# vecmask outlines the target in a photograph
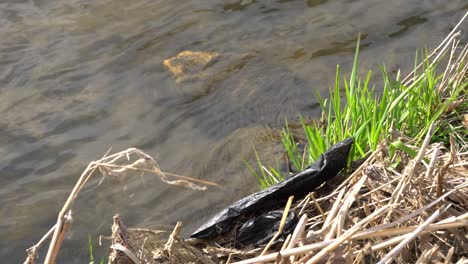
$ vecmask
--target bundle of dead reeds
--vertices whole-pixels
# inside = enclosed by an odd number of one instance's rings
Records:
[[[300,214],[300,221],[295,230],[278,251],[238,262],[240,264],[259,263],[387,263],[394,260],[398,263],[450,263],[455,260],[459,263],[468,263],[468,240],[467,236],[468,224],[468,152],[456,152],[453,148],[449,151],[439,144],[427,145],[428,139],[414,159],[402,152],[397,156],[401,161],[399,167],[394,169],[388,155],[388,148],[384,144],[342,184],[326,197],[315,199],[310,195],[297,204],[295,208]]]
[[[293,233],[288,236],[284,242],[271,247],[275,238],[265,248],[242,250],[221,247],[214,241],[202,242],[195,240],[185,240],[180,237],[180,223],[166,241],[159,235],[144,236],[146,240],[130,238],[135,254],[143,255],[142,252],[152,255],[151,262],[136,259],[133,263],[230,263],[235,259],[237,264],[264,263],[387,263],[394,261],[398,263],[468,263],[468,151],[458,151],[452,146],[448,149],[439,143],[428,144],[435,126],[432,126],[416,156],[412,157],[403,150],[392,156],[400,161],[396,168],[393,160],[389,158],[388,148],[383,142],[370,157],[341,184],[328,195],[316,199],[313,192],[291,206],[291,198],[284,211],[288,212],[291,207],[300,219]],[[139,230],[128,230],[129,236],[137,236]],[[133,262],[109,262],[113,263],[131,263]],[[120,240],[118,234],[114,240]]]

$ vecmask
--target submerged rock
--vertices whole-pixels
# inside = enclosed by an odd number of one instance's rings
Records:
[[[183,51],[174,57],[164,60],[163,65],[175,76],[177,84],[189,79],[201,78],[206,68],[215,62],[219,55],[218,53],[214,52]]]

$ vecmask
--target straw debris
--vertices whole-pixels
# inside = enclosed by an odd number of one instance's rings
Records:
[[[51,238],[47,254],[44,263],[49,264],[53,264],[58,254],[65,235],[69,228],[72,220],[72,206],[82,189],[89,183],[91,179],[101,176],[101,184],[105,177],[120,178],[137,174],[142,175],[145,173],[155,175],[163,182],[170,185],[175,185],[202,191],[206,190],[208,186],[220,186],[215,183],[185,176],[164,172],[160,168],[155,159],[141,150],[134,148],[129,149],[110,155],[106,153],[103,158],[90,163],[81,175],[57,217],[57,223],[33,246],[26,251],[28,255],[24,263],[27,264],[35,264],[38,252],[47,239]],[[131,263],[138,259],[147,254],[136,254],[130,242],[134,237],[128,235],[128,233],[117,214],[114,218],[113,233],[113,247],[111,251],[111,257],[116,261],[113,263]],[[143,263],[151,263],[149,257],[145,257]],[[118,253],[123,251],[125,255]]]
[[[210,241],[203,241],[192,239],[185,240],[180,237],[180,222],[167,239],[157,238],[158,243],[148,243],[151,239],[147,237],[145,242],[152,247],[141,244],[133,252],[152,252],[153,260],[159,263],[237,263],[241,264],[256,263],[373,263],[466,263],[468,256],[468,163],[468,152],[458,150],[455,154],[437,143],[424,145],[419,150],[420,155],[414,158],[402,151],[396,154],[402,162],[395,168],[392,164],[387,148],[383,142],[376,151],[340,185],[336,182],[331,184],[335,186],[331,193],[320,198],[315,198],[320,190],[292,204],[291,209],[300,216],[300,220],[291,235],[284,242],[273,245],[271,241],[266,248],[239,250],[229,247],[229,237]],[[426,138],[431,136],[430,130]]]

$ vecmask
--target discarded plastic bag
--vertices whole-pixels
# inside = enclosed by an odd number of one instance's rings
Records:
[[[236,246],[240,247],[252,245],[255,247],[266,244],[270,241],[279,229],[281,220],[283,214],[283,210],[277,210],[273,211],[267,212],[249,220],[243,224],[238,233],[236,237]],[[298,220],[295,213],[291,211],[289,211],[284,225],[282,234],[280,236],[276,241],[281,243],[291,231],[292,232]]]
[[[342,169],[346,167],[348,155],[353,143],[353,139],[349,138],[336,144],[320,156],[318,160],[304,170],[290,177],[275,185],[241,199],[218,213],[196,230],[191,236],[193,238],[206,239],[218,236],[230,230],[233,222],[241,216],[248,214],[256,214],[275,209],[284,206],[288,197],[294,195],[296,199],[304,196],[318,187],[326,181],[331,179],[337,175]]]

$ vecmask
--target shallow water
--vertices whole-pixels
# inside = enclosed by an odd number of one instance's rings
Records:
[[[333,82],[336,64],[342,65],[345,72],[350,70],[357,34],[362,33],[361,69],[378,71],[383,62],[389,68],[402,68],[404,72],[411,68],[416,50],[423,47],[434,48],[453,27],[468,7],[464,0],[402,1],[345,1],[341,0],[275,1],[250,0],[232,1],[7,1],[0,1],[0,185],[0,258],[11,263],[24,261],[24,250],[38,240],[54,223],[58,212],[80,174],[91,160],[99,159],[111,146],[114,152],[135,146],[154,156],[164,170],[214,181],[224,186],[224,190],[212,189],[206,193],[168,186],[150,176],[114,181],[107,179],[100,185],[86,188],[74,206],[74,223],[60,254],[59,263],[83,263],[88,260],[87,235],[110,234],[111,216],[118,211],[129,226],[170,228],[179,220],[185,223],[184,231],[189,233],[208,217],[227,204],[256,190],[255,181],[241,160],[254,160],[251,144],[255,144],[263,157],[272,160],[281,156],[277,143],[266,135],[282,127],[285,119],[297,121],[298,113],[315,118],[320,112],[313,92],[318,88],[325,96],[329,85]],[[222,54],[212,70],[200,78],[177,83],[161,62],[185,50],[212,51]],[[103,255],[108,249],[96,247],[97,255]]]

